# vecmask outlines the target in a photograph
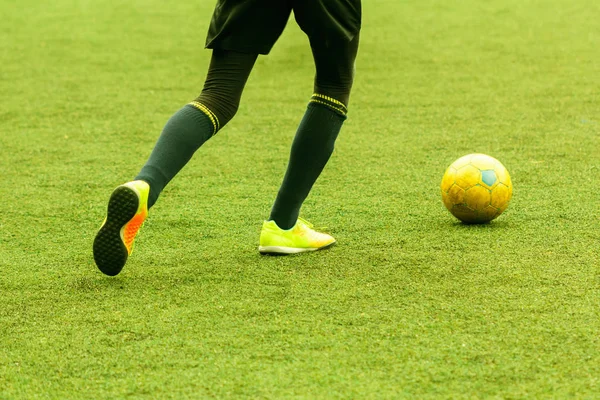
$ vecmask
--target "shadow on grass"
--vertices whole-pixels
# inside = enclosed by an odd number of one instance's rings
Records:
[[[166,257],[159,262],[150,255],[133,260],[122,273],[116,276],[106,276],[96,269],[93,265],[80,270],[78,274],[70,277],[66,284],[68,290],[87,296],[91,295],[99,298],[116,297],[130,293],[145,293],[185,290],[190,287],[199,288],[232,287],[253,282],[257,285],[270,286],[275,282],[285,282],[290,272],[298,269],[328,271],[332,264],[339,262],[334,244],[319,251],[286,255],[270,254],[260,255],[254,247],[242,248],[216,254],[204,254],[198,258],[181,258],[172,252],[173,259]]]
[[[458,221],[444,221],[439,224],[439,227],[448,228],[456,230],[463,230],[478,231],[476,230],[486,231],[508,229],[512,225],[508,222],[504,221],[492,221],[487,223],[479,224],[471,224],[465,223]]]
[[[334,242],[330,244],[319,249],[319,250],[299,252],[295,253],[266,253],[268,252],[262,253],[261,251],[260,255],[263,256],[260,258],[265,258],[267,259],[271,257],[291,257],[303,255],[307,253],[319,253],[330,250],[331,249],[337,245],[337,242]]]
[[[100,273],[96,276],[80,276],[73,279],[69,285],[71,288],[80,292],[87,292],[101,290],[123,290],[130,286],[132,280],[124,279],[118,276],[112,277],[105,276]]]

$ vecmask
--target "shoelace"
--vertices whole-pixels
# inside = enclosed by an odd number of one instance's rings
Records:
[[[315,227],[314,224],[311,223],[305,219],[301,217],[298,217],[298,220],[307,226],[307,227],[316,231],[323,232],[328,230],[328,227]]]

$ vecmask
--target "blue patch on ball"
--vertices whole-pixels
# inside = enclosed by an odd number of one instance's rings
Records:
[[[494,170],[485,170],[483,171],[482,172],[482,180],[486,185],[491,187],[497,180],[496,174],[495,174]]]

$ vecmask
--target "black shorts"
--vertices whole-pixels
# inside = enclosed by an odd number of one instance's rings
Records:
[[[292,11],[299,26],[309,37],[312,43],[350,42],[359,32],[361,27],[361,0],[218,0],[211,22],[206,42],[206,48],[230,50],[253,53],[268,54],[283,31]]]

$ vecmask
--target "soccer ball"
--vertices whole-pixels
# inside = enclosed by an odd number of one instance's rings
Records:
[[[510,176],[505,167],[495,158],[482,154],[470,154],[458,159],[448,167],[443,177],[441,184],[442,200],[447,209],[457,218],[465,223],[474,224],[489,222],[499,216],[507,207],[512,195],[512,184]]]

